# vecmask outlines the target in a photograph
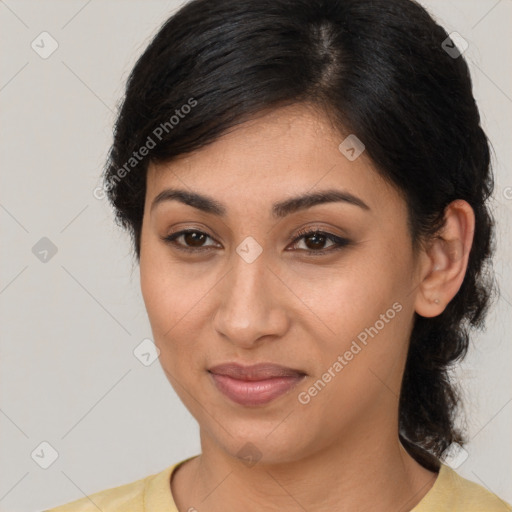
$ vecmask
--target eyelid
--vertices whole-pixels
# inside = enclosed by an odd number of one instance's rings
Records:
[[[191,227],[178,230],[167,235],[161,237],[162,240],[167,243],[180,250],[191,253],[196,253],[203,252],[208,250],[214,245],[210,245],[196,248],[189,247],[174,242],[177,238],[190,233],[197,233],[206,235],[206,237],[211,239],[218,243],[213,237],[206,232],[201,229]]]
[[[329,248],[316,250],[298,249],[294,249],[312,256],[318,256],[338,250],[351,244],[352,242],[346,238],[334,234],[324,228],[317,226],[309,226],[295,231],[287,238],[287,242],[292,242],[294,246],[309,235],[318,234],[322,235],[333,243]],[[160,238],[178,249],[190,253],[199,253],[209,251],[213,244],[194,248],[175,243],[175,240],[186,234],[193,233],[197,233],[205,235],[216,243],[218,243],[213,236],[202,230],[194,227],[190,227],[181,229]]]
[[[336,235],[331,232],[330,228],[324,226],[316,225],[310,225],[308,226],[299,228],[292,233],[287,239],[288,242],[292,242],[298,239],[310,234],[319,233],[338,238],[344,238],[340,235]]]
[[[287,239],[295,245],[305,238],[309,235],[318,234],[322,235],[330,241],[334,244],[325,249],[313,250],[298,250],[312,257],[331,253],[348,246],[352,244],[352,241],[344,237],[336,235],[325,229],[318,226],[308,226],[310,227],[301,228]]]

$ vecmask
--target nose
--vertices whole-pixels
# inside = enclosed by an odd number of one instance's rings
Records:
[[[287,288],[282,282],[276,272],[271,269],[263,251],[254,261],[246,260],[235,252],[232,267],[216,289],[218,296],[218,307],[214,316],[214,328],[221,336],[240,348],[250,349],[260,345],[264,340],[275,339],[283,336],[288,327],[289,321],[286,306],[286,300],[291,300],[286,295]]]

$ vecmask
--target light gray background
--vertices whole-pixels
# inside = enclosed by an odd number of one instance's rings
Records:
[[[199,451],[198,427],[170,387],[157,361],[147,368],[132,354],[136,346],[151,334],[139,288],[138,269],[132,262],[128,238],[114,224],[107,203],[92,197],[110,142],[115,109],[132,65],[158,27],[180,4],[170,1],[42,1],[0,0],[0,46],[2,54],[0,73],[0,155],[1,183],[0,210],[2,262],[0,277],[1,336],[0,483],[0,511],[27,511],[45,509],[152,474]],[[499,224],[496,269],[503,295],[488,318],[488,331],[474,339],[468,359],[457,373],[465,389],[469,434],[468,457],[458,469],[463,476],[478,482],[512,502],[512,426],[511,267],[512,182],[510,140],[512,118],[511,37],[512,2],[508,0],[431,0],[423,2],[449,31],[458,31],[470,44],[465,54],[471,65],[475,91],[485,127],[495,149],[496,190],[494,204]],[[60,46],[48,59],[42,59],[30,46],[43,30],[49,32]],[[45,471],[30,455],[45,440],[58,452],[58,459]],[[59,251],[44,264],[31,251],[42,237],[48,237]],[[37,460],[42,463],[49,453],[44,447]]]

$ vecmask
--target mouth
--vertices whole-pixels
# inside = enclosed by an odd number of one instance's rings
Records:
[[[306,372],[270,363],[261,363],[256,365],[244,366],[232,362],[211,367],[208,371],[218,390],[225,396],[237,404],[247,406],[255,406],[267,404],[288,392],[306,377]]]

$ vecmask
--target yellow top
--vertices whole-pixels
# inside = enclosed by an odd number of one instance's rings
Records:
[[[171,475],[177,467],[194,456],[168,467],[159,473],[153,474],[133,482],[113,488],[107,489],[46,511],[45,512],[103,512],[179,512],[174,501],[171,491],[170,484]],[[448,466],[443,464],[440,469],[439,474],[433,486],[420,502],[411,512],[512,512],[512,507],[480,485],[463,478]]]

